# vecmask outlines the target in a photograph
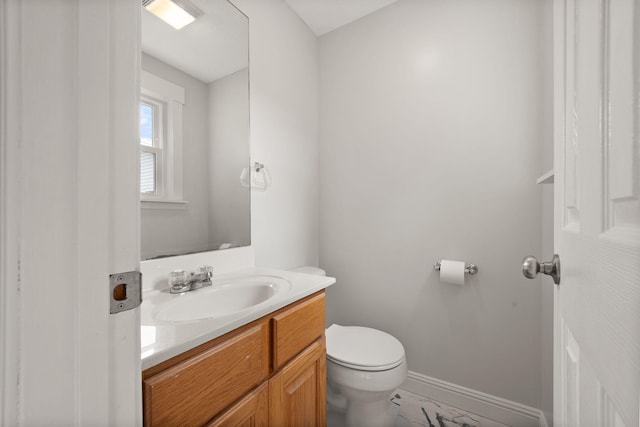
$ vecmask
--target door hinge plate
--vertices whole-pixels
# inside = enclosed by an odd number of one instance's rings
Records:
[[[141,272],[135,271],[120,273],[110,275],[110,313],[113,314],[133,309],[139,306],[142,302],[142,276]]]

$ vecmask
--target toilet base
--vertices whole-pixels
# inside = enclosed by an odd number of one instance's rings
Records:
[[[365,401],[349,401],[346,411],[345,418],[347,427],[394,427],[395,420],[390,401],[391,394],[386,394],[381,396],[376,400],[367,402]]]
[[[329,403],[327,406],[327,416],[326,420],[327,422],[326,427],[348,427],[346,419],[346,408],[338,408],[331,406]],[[391,422],[390,426],[395,426],[396,419],[399,411],[399,407],[394,404],[390,405],[391,418]],[[352,420],[352,426],[365,425],[372,425],[369,421],[365,422],[361,420],[353,422]]]
[[[344,367],[328,359],[327,364],[327,408],[335,411],[344,412],[347,427],[393,427],[395,422],[395,416],[390,399],[393,391],[403,383],[407,376],[407,364],[405,359],[395,368],[384,371],[360,371]]]
[[[340,427],[344,426],[349,427],[393,427],[395,424],[395,418],[396,414],[391,403],[391,397],[394,390],[379,392],[368,392],[364,395],[360,390],[355,390],[342,386],[338,392],[334,385],[328,382],[327,387],[327,411],[336,415],[345,420],[339,423]],[[328,427],[335,427],[333,426],[328,424]]]

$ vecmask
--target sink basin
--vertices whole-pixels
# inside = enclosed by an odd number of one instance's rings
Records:
[[[278,294],[289,290],[291,286],[290,282],[284,278],[273,276],[251,276],[243,278],[236,278],[222,282],[214,279],[212,286],[179,295],[157,308],[155,315],[156,319],[164,321],[179,322],[201,320],[228,316],[236,314],[265,303]]]

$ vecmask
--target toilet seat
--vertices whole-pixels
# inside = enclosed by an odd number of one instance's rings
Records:
[[[362,371],[380,371],[392,369],[400,365],[405,359],[404,349],[401,343],[393,336],[384,332],[371,328],[355,326],[343,326],[333,324],[326,331],[326,338],[327,358],[334,363],[345,367]]]

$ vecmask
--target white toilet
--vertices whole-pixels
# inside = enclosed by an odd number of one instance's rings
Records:
[[[335,324],[326,329],[327,364],[327,396],[328,410],[345,410],[347,427],[392,427],[394,423],[390,399],[391,393],[405,381],[408,372],[404,349],[401,343],[394,337],[384,332],[370,328],[355,326],[342,326]]]
[[[393,427],[394,423],[390,399],[391,393],[405,381],[408,371],[404,349],[400,341],[391,335],[375,329],[357,326],[342,326],[334,324],[325,330],[327,357],[327,410],[332,411],[345,412],[347,427]],[[314,267],[301,267],[293,270],[309,274],[325,275],[324,270]]]

